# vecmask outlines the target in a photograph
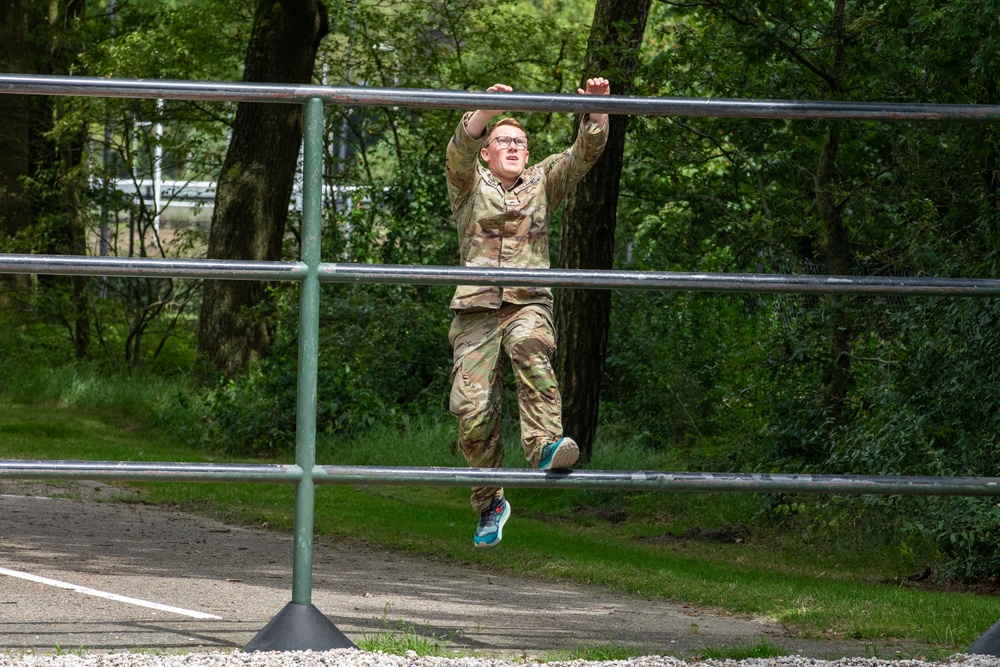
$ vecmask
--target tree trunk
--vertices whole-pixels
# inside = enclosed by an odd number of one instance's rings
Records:
[[[0,95],[0,118],[4,119],[0,126],[0,233],[9,237],[30,224],[30,208],[27,194],[21,184],[21,179],[28,174],[29,162],[28,139],[29,126],[28,97],[21,95]],[[26,22],[21,0],[0,1],[0,72],[25,73],[25,39]]]
[[[834,122],[829,129],[828,136],[821,153],[815,181],[817,205],[823,224],[825,237],[824,250],[830,275],[849,275],[851,271],[852,257],[847,229],[843,218],[842,205],[836,201],[835,185],[836,181],[836,160],[839,149],[840,126]],[[830,296],[832,333],[830,337],[828,379],[822,391],[823,402],[829,407],[837,411],[846,399],[848,383],[850,379],[852,334],[850,324],[849,302],[842,296]]]
[[[995,238],[1000,237],[1000,229],[997,224],[1000,220],[1000,208],[998,208],[998,190],[1000,190],[1000,160],[998,160],[997,134],[995,129],[987,133],[988,149],[983,177],[986,201],[991,230]],[[990,105],[996,104],[997,94],[997,84],[993,78],[988,78],[985,84],[986,88],[986,98],[984,103]]]
[[[279,260],[303,129],[303,106],[296,104],[240,104],[237,109],[230,143],[219,179],[207,256],[218,259]],[[251,281],[206,281],[198,333],[199,372],[203,378],[216,371],[229,378],[248,369],[253,360],[264,355],[270,344],[269,330],[259,308],[266,300],[266,283]],[[319,41],[328,31],[326,8],[317,0],[260,0],[245,60],[244,82],[285,83],[310,83]]]
[[[22,179],[28,175],[30,166],[29,139],[29,98],[21,95],[0,95],[0,117],[3,121],[0,125],[0,237],[8,240],[31,225],[31,209],[30,198],[23,185]],[[24,37],[27,23],[21,0],[7,0],[0,3],[0,72],[27,73],[25,58],[26,46]],[[3,282],[18,289],[27,287],[28,276],[4,274],[2,278]],[[0,301],[5,307],[9,305],[5,294],[0,294]],[[7,253],[16,248],[8,248]]]
[[[32,126],[29,137],[33,177],[46,185],[51,194],[38,196],[33,202],[32,222],[36,224],[48,218],[50,227],[42,235],[49,245],[41,250],[59,254],[86,255],[86,203],[82,196],[87,187],[87,163],[85,159],[87,129],[84,123],[67,118],[71,100],[43,98],[32,102],[30,112]],[[43,5],[36,6],[31,16],[38,25],[46,21],[47,39],[37,44],[47,44],[48,52],[44,55],[38,50],[36,67],[40,73],[63,75],[70,73],[81,48],[82,29],[86,16],[86,0],[50,0]],[[90,311],[87,287],[90,279],[84,276],[39,279],[47,301],[55,306],[57,316],[67,330],[78,358],[84,358],[89,354],[90,334]]]
[[[567,290],[557,292],[555,306],[558,346],[555,363],[563,398],[563,429],[578,441],[583,460],[589,460],[593,453],[610,318],[611,294],[604,290]],[[603,156],[568,198],[562,222],[559,262],[561,268],[610,269],[613,264],[616,215],[627,121],[627,116],[610,116],[609,137]],[[583,77],[603,76],[611,81],[613,94],[632,93],[640,46],[652,0],[597,0]]]
[[[67,138],[62,141],[60,146],[61,172],[64,182],[65,224],[65,245],[69,255],[87,256],[86,229],[86,215],[81,197],[82,190],[86,187],[87,175],[82,147],[86,137],[81,133],[75,137]],[[73,341],[76,357],[80,359],[86,358],[89,353],[90,335],[90,311],[87,287],[89,278],[77,275],[69,277],[71,313],[65,315]]]
[[[853,261],[848,232],[843,217],[843,203],[838,201],[836,165],[840,144],[840,125],[835,121],[830,124],[826,142],[821,151],[815,179],[817,205],[824,228],[824,248],[829,272],[833,275],[850,275]],[[828,380],[822,390],[821,399],[838,417],[847,396],[847,389],[851,376],[851,344],[853,335],[850,320],[849,300],[840,296],[832,296],[831,301],[830,335]],[[832,24],[836,38],[833,66],[830,73],[831,93],[839,98],[844,90],[843,79],[846,71],[844,33],[846,0],[835,0]]]

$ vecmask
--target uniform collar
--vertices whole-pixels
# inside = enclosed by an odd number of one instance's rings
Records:
[[[523,171],[514,185],[509,191],[516,193],[521,191],[531,184],[538,180],[539,176],[535,170],[529,167]],[[498,178],[487,168],[482,168],[482,178],[490,185],[497,188],[502,192],[508,192]]]

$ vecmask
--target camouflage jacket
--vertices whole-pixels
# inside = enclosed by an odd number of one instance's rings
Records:
[[[474,138],[468,134],[465,125],[471,113],[466,113],[447,146],[446,173],[449,196],[458,231],[461,265],[471,267],[508,268],[549,268],[549,222],[553,212],[571,189],[598,160],[606,144],[608,121],[602,128],[587,120],[573,145],[561,154],[553,155],[526,169],[509,192],[478,160],[486,136]],[[548,288],[525,287],[458,286],[450,306],[456,313],[500,308],[502,303],[552,305],[552,293]]]

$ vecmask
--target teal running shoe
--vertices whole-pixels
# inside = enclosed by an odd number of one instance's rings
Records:
[[[579,449],[577,444],[572,438],[564,437],[546,446],[542,450],[538,466],[540,470],[565,469],[570,467],[579,459]]]
[[[502,541],[502,529],[511,514],[511,505],[503,498],[494,498],[489,507],[483,511],[474,535],[474,543],[476,547],[494,547]]]

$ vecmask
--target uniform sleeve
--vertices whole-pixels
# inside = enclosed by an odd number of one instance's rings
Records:
[[[467,112],[463,116],[447,146],[446,155],[446,178],[453,209],[457,210],[472,189],[472,185],[478,177],[478,157],[484,137],[477,138],[471,137],[466,129],[466,122],[473,112]]]
[[[572,147],[560,154],[548,158],[546,188],[549,205],[553,208],[559,204],[573,186],[575,186],[594,165],[602,154],[608,137],[609,120],[605,122],[603,127],[584,117]]]

